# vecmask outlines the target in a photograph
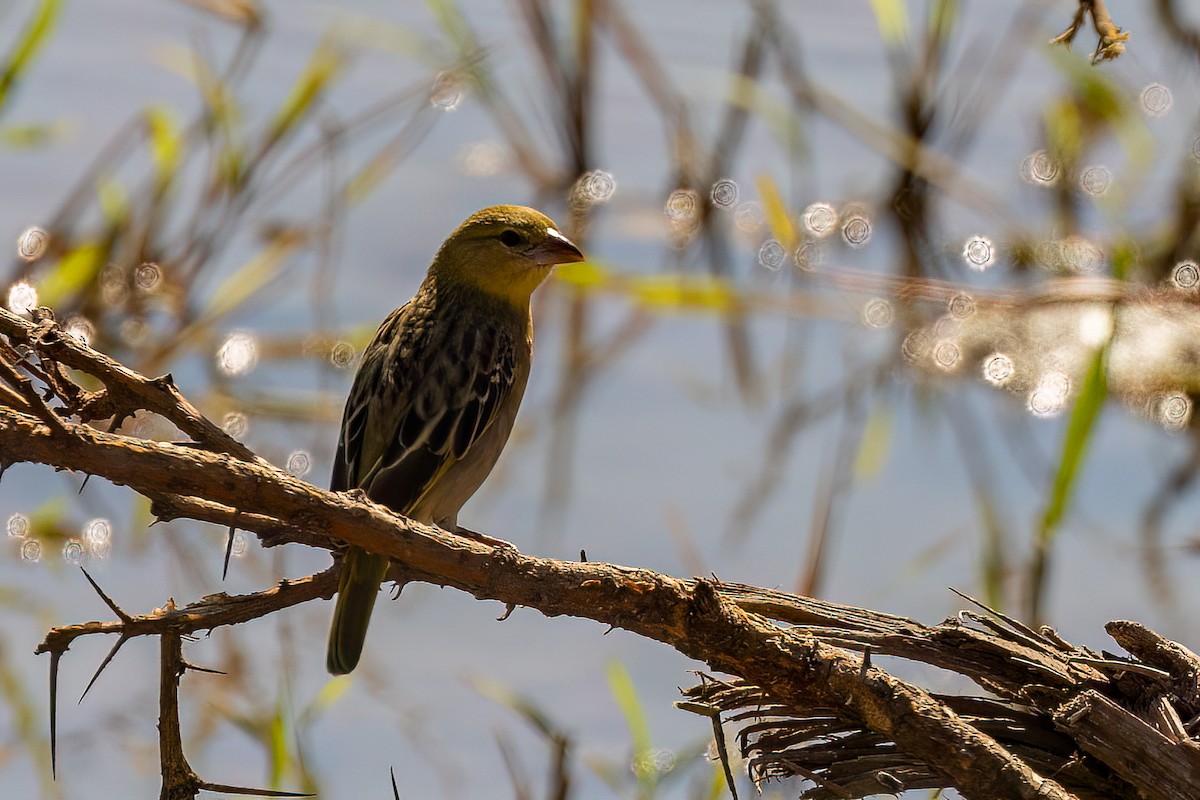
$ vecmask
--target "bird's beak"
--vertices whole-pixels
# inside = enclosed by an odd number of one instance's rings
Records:
[[[547,228],[547,236],[528,251],[528,256],[540,265],[548,267],[556,265],[584,261],[585,257],[579,248],[564,235],[553,228]]]

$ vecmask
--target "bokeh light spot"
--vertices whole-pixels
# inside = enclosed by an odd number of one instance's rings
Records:
[[[1157,118],[1162,117],[1169,113],[1173,106],[1173,93],[1169,88],[1159,83],[1155,82],[1144,87],[1140,94],[1140,103],[1143,110],[1146,115]]]
[[[661,749],[641,753],[634,758],[630,765],[631,771],[641,779],[645,779],[666,774],[674,770],[676,765],[676,756],[671,750]]]
[[[464,88],[458,76],[452,72],[446,72],[439,74],[430,93],[430,104],[435,108],[448,112],[456,110],[463,98]]]
[[[752,201],[738,203],[734,212],[735,225],[739,230],[749,234],[757,233],[762,227],[764,223],[764,215],[760,204]]]
[[[872,235],[872,223],[868,216],[860,211],[852,211],[844,214],[841,231],[843,240],[848,246],[854,249],[860,249],[868,244]]]
[[[34,262],[43,256],[49,245],[49,233],[41,228],[34,226],[22,231],[17,240],[17,254],[19,258],[27,262]]]
[[[902,342],[901,352],[906,361],[914,364],[926,358],[929,354],[932,347],[932,339],[925,329],[917,329],[909,333]]]
[[[6,527],[8,536],[16,538],[23,538],[29,533],[29,519],[24,513],[17,512],[10,515],[8,518]]]
[[[1188,260],[1177,263],[1172,270],[1170,279],[1172,284],[1177,288],[1188,291],[1196,291],[1200,284],[1200,266],[1194,261]]]
[[[357,355],[354,346],[350,343],[346,341],[337,341],[330,347],[329,354],[330,363],[337,369],[346,369],[353,366]]]
[[[954,340],[942,340],[937,342],[933,349],[933,360],[936,366],[945,371],[951,371],[958,365],[961,359],[961,351],[959,345]]]
[[[667,217],[674,222],[681,223],[689,223],[695,220],[698,215],[700,206],[700,197],[696,191],[689,189],[676,189],[670,193],[667,199],[664,210]]]
[[[1175,431],[1183,430],[1189,423],[1193,405],[1191,399],[1185,394],[1181,392],[1174,392],[1158,396],[1153,403],[1155,411],[1155,419],[1164,428]]]
[[[15,283],[9,289],[6,305],[14,314],[29,314],[38,306],[38,292],[32,284],[22,280]]]
[[[872,328],[884,328],[890,326],[894,319],[894,311],[891,303],[882,298],[873,298],[864,305],[861,316],[864,324]]]
[[[728,209],[735,206],[740,196],[740,190],[738,185],[733,179],[722,179],[715,182],[711,188],[710,197],[711,201],[716,208]]]
[[[759,264],[763,267],[771,271],[779,271],[787,259],[787,252],[782,243],[775,239],[768,239],[758,248],[757,259]]]
[[[1015,366],[1013,361],[1008,355],[1001,353],[993,353],[984,359],[982,370],[984,379],[992,385],[1000,387],[1006,385],[1011,379],[1015,373]]]
[[[461,147],[456,156],[456,161],[461,173],[468,176],[477,177],[483,177],[495,175],[501,172],[506,165],[507,153],[503,146],[496,142],[487,140],[465,144]]]
[[[84,345],[90,345],[94,338],[96,331],[94,324],[85,317],[78,315],[73,315],[66,320],[63,325],[64,332],[71,336]]]
[[[68,539],[64,544],[62,552],[63,559],[69,566],[79,566],[82,562],[85,551],[83,543],[77,539]]]
[[[1096,244],[1082,236],[1074,235],[1064,238],[1059,244],[1059,251],[1062,265],[1065,269],[1078,273],[1084,274],[1097,272],[1103,264],[1103,253]]]
[[[94,547],[110,543],[112,536],[112,529],[111,524],[107,519],[101,518],[97,518],[88,522],[84,527],[82,533],[82,538],[88,545]]]
[[[1065,407],[1071,387],[1070,379],[1064,372],[1052,371],[1043,374],[1038,380],[1028,399],[1027,407],[1035,417],[1046,418],[1055,416]]]
[[[1034,186],[1049,187],[1055,185],[1059,179],[1061,171],[1059,165],[1047,150],[1041,149],[1029,154],[1021,164],[1021,176],[1024,181]]]
[[[149,331],[148,327],[142,320],[132,317],[123,321],[120,325],[119,330],[119,334],[122,340],[127,344],[131,346],[139,346],[145,343],[147,339]]]
[[[156,292],[160,287],[163,276],[162,270],[157,264],[150,262],[145,262],[138,266],[134,271],[134,283],[138,290],[148,294]]]
[[[1089,347],[1098,347],[1106,343],[1112,335],[1114,321],[1110,309],[1106,306],[1093,306],[1083,310],[1080,316],[1078,326],[1078,333],[1081,343]]]
[[[240,558],[245,556],[248,548],[248,542],[246,537],[241,531],[237,531],[234,535],[230,550],[232,556]]]
[[[992,241],[988,237],[981,235],[974,235],[966,240],[963,249],[963,257],[968,267],[978,271],[982,271],[992,266],[995,260],[995,253]]]
[[[241,440],[245,437],[249,429],[249,419],[245,413],[234,411],[224,415],[222,422],[222,428],[226,434],[236,439]]]
[[[797,247],[792,254],[792,259],[794,264],[799,270],[807,272],[813,271],[820,265],[822,256],[821,250],[817,243],[810,241],[806,241]]]
[[[1080,175],[1079,182],[1080,188],[1084,193],[1097,198],[1106,194],[1111,184],[1112,177],[1109,169],[1102,164],[1086,167]]]
[[[40,560],[42,553],[42,544],[36,539],[27,538],[22,543],[20,549],[20,555],[22,560],[29,563],[36,563]]]
[[[216,358],[218,369],[226,375],[235,376],[243,375],[251,371],[257,363],[258,354],[256,338],[250,334],[242,332],[236,332],[229,335],[218,349]]]
[[[807,206],[803,214],[802,219],[805,230],[812,236],[819,239],[826,237],[837,228],[839,221],[838,213],[831,204],[823,202],[816,202]]]
[[[286,468],[289,473],[297,477],[304,477],[311,471],[312,465],[312,457],[307,451],[301,450],[297,450],[289,454],[286,463]]]
[[[959,293],[954,296],[948,301],[947,308],[950,315],[957,319],[964,319],[974,314],[976,307],[975,300],[970,294],[964,293]]]
[[[602,170],[590,170],[579,177],[572,187],[570,194],[570,202],[573,208],[583,209],[608,202],[615,193],[617,185],[614,175],[610,172]]]

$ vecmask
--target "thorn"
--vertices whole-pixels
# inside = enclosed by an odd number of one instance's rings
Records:
[[[52,775],[52,779],[56,780],[56,755],[57,733],[57,685],[59,661],[63,651],[51,651],[50,670],[49,702],[50,708],[50,740]]]
[[[391,782],[393,793],[394,800],[400,800],[400,796],[394,771],[394,767],[389,767],[389,771],[391,778]]]
[[[1037,640],[1040,636],[1038,632],[1016,619],[992,607],[972,596],[952,587],[948,587],[951,592],[973,604],[987,613],[997,618],[1017,631]]]
[[[506,605],[505,612],[501,616],[497,618],[497,621],[502,622],[508,619],[516,608],[516,604],[512,603],[507,603]]]
[[[82,702],[102,672],[108,665],[122,646],[130,638],[127,633],[122,632],[118,640],[114,645],[98,667],[78,700],[77,705],[82,703]]]
[[[91,477],[91,473],[85,473],[83,481],[77,493],[81,496]]]
[[[588,561],[586,550],[581,548],[580,553],[580,562],[587,563]]]
[[[203,667],[184,661],[183,666],[185,670],[209,674],[223,675],[227,675],[227,672],[213,668]]]
[[[859,678],[865,678],[871,666],[871,649],[870,645],[866,645],[864,651],[862,663],[860,669]]]
[[[206,443],[191,441],[172,441],[168,443],[176,447],[212,452],[215,449],[213,445]]]
[[[222,575],[222,582],[226,579],[236,532],[236,527],[232,525],[229,528],[227,541],[224,556]]]
[[[121,621],[127,624],[132,622],[132,618],[121,609],[99,586],[90,575],[85,568],[81,568],[81,570],[91,585],[101,598]]]
[[[720,709],[715,706],[705,703],[701,703],[686,701],[676,701],[672,703],[675,708],[709,718],[720,716]]]
[[[606,630],[603,635],[607,636],[607,635],[617,628],[616,627],[615,625],[609,625],[609,626]]]
[[[714,734],[714,741],[720,761],[722,765],[727,785],[733,800],[738,800],[735,780],[733,775],[719,710],[711,716]]]
[[[259,789],[201,782],[198,788],[207,791],[224,794],[240,794],[261,797],[296,798],[315,797],[315,794],[290,792],[278,790]]]

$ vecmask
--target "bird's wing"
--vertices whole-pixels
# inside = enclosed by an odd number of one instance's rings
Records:
[[[375,499],[403,513],[418,501],[452,463],[465,457],[494,420],[516,381],[517,343],[506,328],[483,320],[450,328],[431,324],[411,303],[390,316],[376,337],[390,340],[389,347],[370,347],[361,365],[345,411],[332,488],[363,487]]]

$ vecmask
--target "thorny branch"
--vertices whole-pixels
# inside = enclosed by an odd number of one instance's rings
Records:
[[[1199,769],[1193,737],[1200,712],[1197,660],[1185,650],[1129,623],[1114,624],[1113,635],[1140,660],[1125,659],[1072,646],[1047,629],[1036,631],[997,614],[967,614],[932,627],[899,617],[708,579],[683,580],[642,569],[592,562],[568,562],[527,555],[483,537],[465,538],[408,520],[357,496],[328,493],[275,468],[224,436],[188,404],[169,380],[144,378],[61,333],[47,311],[34,324],[0,309],[0,332],[7,338],[0,381],[14,391],[0,393],[0,449],[6,461],[28,461],[100,476],[144,494],[161,517],[187,517],[252,531],[268,546],[298,543],[330,550],[349,543],[392,558],[397,577],[456,588],[476,597],[599,621],[667,644],[729,678],[711,679],[687,694],[741,730],[738,739],[758,779],[797,774],[815,782],[806,797],[849,797],[922,786],[953,786],[968,798],[1054,798],[1139,797],[1141,776],[1120,765],[1103,726],[1120,720],[1123,734],[1146,729],[1159,738],[1143,741],[1159,777],[1167,770],[1182,781]],[[179,638],[196,631],[245,622],[333,592],[336,572],[332,570],[246,596],[213,595],[178,609],[172,604],[146,615],[129,615],[101,592],[118,619],[51,629],[38,651],[51,653],[51,672],[75,637],[114,632],[121,641],[137,635],[158,635],[162,642],[162,797],[194,797],[198,789],[231,790],[199,779],[186,764],[178,729],[177,686],[184,669]],[[908,658],[960,672],[993,695],[989,699],[936,696],[871,664],[870,653]],[[143,409],[160,413],[194,439],[184,444],[139,439],[83,424],[102,407],[118,419]],[[77,393],[41,376],[56,374],[63,364],[97,378],[103,390]],[[41,391],[29,393],[19,387],[25,379]]]

